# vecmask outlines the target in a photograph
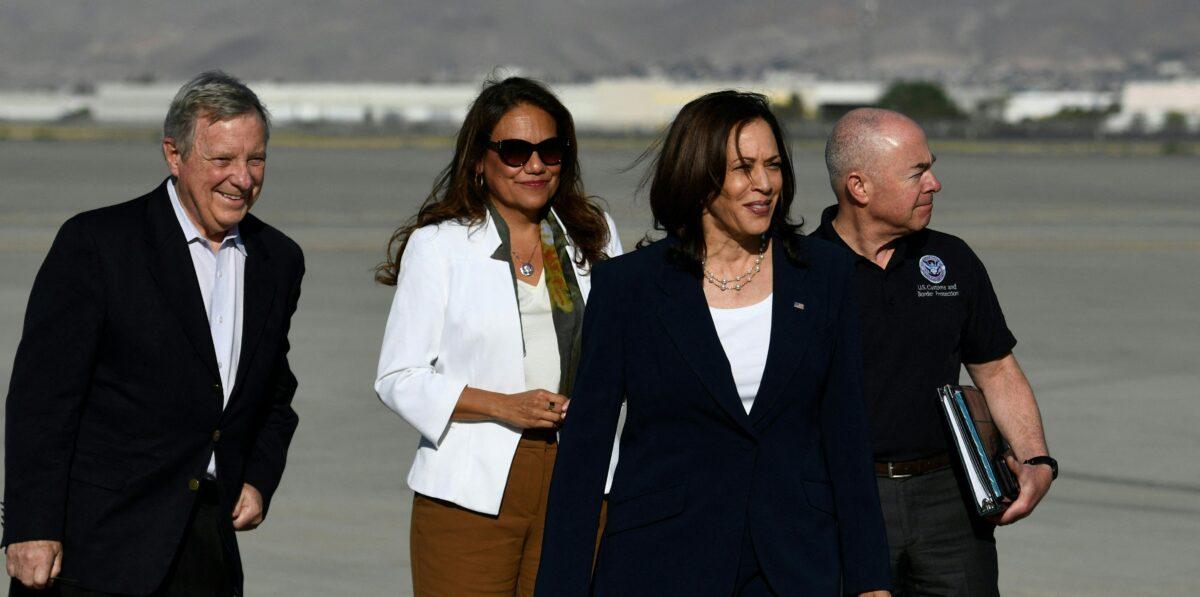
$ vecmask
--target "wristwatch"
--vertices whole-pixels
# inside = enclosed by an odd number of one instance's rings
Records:
[[[1056,480],[1059,472],[1058,469],[1058,463],[1055,459],[1047,455],[1039,455],[1024,461],[1024,464],[1035,465],[1039,465],[1044,464],[1050,466],[1052,471],[1052,480]]]

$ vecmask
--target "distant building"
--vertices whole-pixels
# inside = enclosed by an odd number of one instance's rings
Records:
[[[814,82],[808,87],[803,86],[796,90],[816,116],[831,120],[854,108],[874,105],[882,98],[887,86],[884,82],[868,81],[840,81],[838,82]]]
[[[66,118],[73,114],[80,114],[89,107],[85,97],[64,93],[42,92],[0,92],[0,121],[58,121]]]
[[[764,93],[774,102],[788,103],[799,97],[809,116],[836,116],[850,108],[877,103],[884,90],[884,83],[871,81],[849,82],[820,81],[811,75],[776,73],[757,81],[678,81],[661,77],[601,79],[593,82],[564,84],[553,86],[574,117],[579,130],[606,132],[654,132],[666,124],[685,103],[705,93],[728,88]],[[480,88],[479,84],[357,84],[249,82],[278,123],[366,123],[458,126]],[[0,93],[0,120],[56,121],[81,112],[101,124],[159,124],[180,83],[100,82],[89,94],[52,94]]]
[[[464,118],[470,103],[478,92],[478,86],[466,84],[341,84],[316,83],[252,83],[251,87],[258,93],[278,122],[387,123],[401,123],[416,124],[459,122]]]
[[[733,89],[763,93],[773,102],[785,104],[798,97],[805,107],[808,117],[840,113],[852,108],[876,103],[882,95],[885,84],[878,82],[840,82],[820,81],[811,76],[774,74],[759,81],[676,81],[663,78],[637,78],[603,79],[591,83],[554,86],[564,103],[572,112],[578,127],[583,130],[614,132],[653,132],[666,125],[686,103],[706,93],[724,89]]]
[[[976,86],[950,85],[945,87],[945,91],[950,100],[964,113],[970,115],[980,115],[990,118],[1002,118],[1000,110],[1006,90],[988,86]]]
[[[1054,116],[1068,109],[1099,112],[1110,108],[1117,100],[1117,94],[1110,92],[1082,91],[1022,91],[1010,94],[1004,104],[1002,119],[1007,123],[1014,124],[1029,120],[1038,120]]]
[[[93,120],[105,124],[161,124],[171,101],[178,90],[181,84],[147,83],[134,83],[117,82],[96,84],[94,94],[85,97]]]
[[[1121,111],[1108,120],[1107,127],[1113,131],[1140,130],[1150,132],[1161,130],[1168,121],[1168,115],[1173,113],[1181,115],[1190,131],[1200,128],[1200,79],[1175,79],[1158,81],[1134,81],[1125,84],[1120,99]]]
[[[729,87],[749,89],[749,84],[723,81],[674,81],[663,78],[629,78],[599,79],[591,83],[555,85],[554,89],[571,112],[578,129],[607,132],[633,132],[658,130],[669,121],[685,103],[705,93]]]

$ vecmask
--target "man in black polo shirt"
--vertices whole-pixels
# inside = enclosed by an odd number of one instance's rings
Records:
[[[1057,468],[1047,451],[1040,415],[1033,392],[1012,351],[1016,341],[1006,324],[983,263],[961,239],[928,228],[934,196],[942,187],[931,170],[935,159],[918,124],[896,112],[869,108],[854,110],[838,121],[826,145],[826,161],[837,204],[826,209],[816,235],[857,253],[856,278],[862,330],[865,384],[879,489],[887,529],[897,594],[987,595],[998,594],[994,524],[1009,524],[1028,515],[1048,490]],[[999,518],[982,521],[966,501],[951,465],[951,444],[936,395],[938,386],[958,383],[961,364],[985,394],[990,410],[1017,457],[1009,462],[1020,482],[1021,494]]]

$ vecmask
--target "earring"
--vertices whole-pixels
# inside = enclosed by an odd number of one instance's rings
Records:
[[[478,172],[476,175],[476,186],[482,189],[484,186],[484,181],[482,173]]]

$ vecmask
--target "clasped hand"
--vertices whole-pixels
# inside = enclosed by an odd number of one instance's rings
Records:
[[[550,429],[557,428],[565,418],[565,414],[569,401],[565,396],[541,389],[507,395],[500,401],[496,418],[515,427],[522,429]]]

